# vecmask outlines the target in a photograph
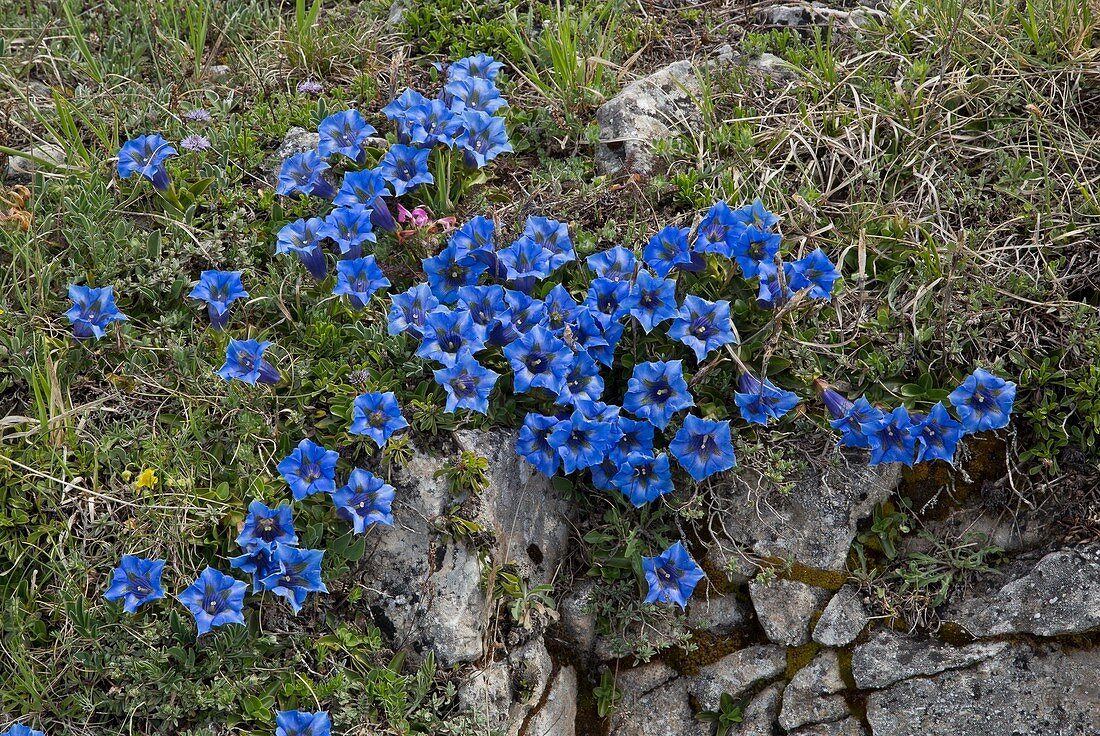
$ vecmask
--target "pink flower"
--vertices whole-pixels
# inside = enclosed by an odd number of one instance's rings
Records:
[[[398,202],[397,208],[398,210],[398,221],[402,223],[410,222],[414,228],[421,228],[427,225],[431,220],[430,214],[425,207],[419,206],[410,211]]]

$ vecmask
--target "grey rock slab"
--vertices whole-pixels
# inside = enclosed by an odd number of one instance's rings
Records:
[[[777,579],[766,583],[750,582],[749,593],[759,621],[770,641],[787,646],[797,646],[808,643],[810,639],[809,625],[813,614],[824,605],[829,596],[829,591],[796,581]]]
[[[29,177],[41,168],[48,170],[65,167],[67,159],[65,150],[56,144],[44,143],[31,146],[25,153],[32,158],[11,155],[7,158],[6,177]],[[36,158],[47,163],[42,164]]]
[[[812,568],[845,573],[847,556],[859,522],[873,511],[875,504],[885,500],[892,494],[901,475],[895,463],[870,467],[861,454],[838,452],[834,463],[821,471],[810,471],[797,481],[789,493],[731,490],[727,493],[744,494],[729,500],[724,521],[732,542],[763,557],[792,558]]]
[[[693,696],[701,709],[714,711],[718,709],[722,694],[727,693],[736,698],[758,682],[775,679],[786,670],[786,652],[780,647],[769,645],[758,645],[736,651],[713,663],[700,668],[699,674],[690,679],[687,688],[689,694]]]
[[[842,720],[828,723],[817,724],[791,732],[790,736],[867,736],[867,732],[861,722],[855,718],[850,717]]]
[[[867,702],[867,719],[875,736],[1088,736],[1100,733],[1100,650],[1069,651],[1051,647],[1033,647],[1027,644],[1014,644],[997,655],[966,668],[903,681],[869,695]]]
[[[1020,633],[1047,636],[1085,633],[1100,629],[1100,545],[1077,550],[1059,550],[1046,555],[1024,576],[1008,582],[994,594],[962,601],[949,609],[946,619],[958,624],[975,636],[981,638]]]
[[[462,431],[455,434],[458,444],[465,450],[477,453],[488,460],[488,486],[469,501],[475,507],[474,520],[492,532],[494,537],[494,556],[499,564],[515,564],[532,585],[551,583],[568,546],[576,507],[551,485],[548,479],[519,457],[515,450],[516,433],[502,431],[482,432]]]
[[[472,661],[480,657],[483,651],[482,635],[485,623],[486,598],[480,587],[481,567],[479,558],[461,545],[448,544],[445,550],[440,568],[429,577],[427,583],[428,592],[426,609],[419,627],[425,638],[435,651],[443,666]]]
[[[496,662],[483,669],[476,670],[457,688],[457,697],[460,708],[463,712],[478,714],[483,718],[486,726],[495,732],[507,728],[507,724],[511,721],[512,691],[509,667],[503,662]]]
[[[749,703],[744,709],[741,722],[733,725],[729,732],[729,736],[772,736],[776,731],[776,726],[783,690],[783,684],[777,683],[762,689]]]
[[[920,640],[885,628],[875,633],[869,641],[856,647],[853,653],[852,670],[855,683],[860,689],[881,688],[909,678],[932,675],[949,670],[969,667],[990,658],[1002,655],[1009,648],[1007,643],[981,642],[959,647],[932,640]]]
[[[695,719],[689,703],[686,680],[678,677],[674,671],[660,663],[651,663],[620,673],[616,680],[616,686],[623,695],[611,717],[610,736],[709,736],[709,727]]]
[[[838,720],[850,714],[844,698],[837,694],[845,688],[836,651],[826,650],[819,653],[811,662],[796,673],[785,689],[778,723],[785,729],[791,730],[804,725]]]
[[[598,633],[596,615],[590,609],[596,589],[592,583],[584,583],[578,587],[565,593],[558,601],[559,623],[558,629],[566,641],[574,651],[587,656],[593,653],[597,645]]]
[[[697,595],[691,599],[687,610],[688,624],[691,628],[705,630],[721,636],[727,635],[749,623],[752,613],[750,605],[733,594],[712,594],[704,598]]]
[[[828,603],[814,628],[812,636],[813,640],[826,646],[835,647],[843,647],[855,640],[869,621],[868,613],[863,603],[863,596],[856,586],[849,584],[841,587]]]
[[[555,676],[548,693],[542,705],[529,719],[526,727],[522,731],[523,736],[574,736],[577,716],[578,688],[576,672],[573,667],[566,666],[561,668]]]

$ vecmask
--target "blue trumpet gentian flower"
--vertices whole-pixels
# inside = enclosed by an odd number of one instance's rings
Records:
[[[194,616],[199,636],[208,633],[212,628],[230,624],[244,624],[243,609],[244,598],[247,587],[245,583],[208,566],[203,571],[192,585],[176,596]]]
[[[199,281],[189,294],[190,298],[200,300],[206,303],[211,328],[218,331],[223,330],[228,321],[230,304],[235,300],[249,297],[248,292],[243,288],[240,271],[229,271],[207,270],[202,272]]]
[[[65,316],[73,326],[74,337],[81,341],[92,337],[99,339],[105,336],[107,324],[117,321],[124,321],[129,318],[118,309],[114,299],[113,287],[92,288],[87,286],[69,285],[67,294],[74,305],[65,312]]]
[[[276,384],[281,380],[280,372],[264,359],[263,354],[272,343],[267,341],[261,342],[253,339],[247,340],[239,340],[231,339],[227,347],[225,363],[216,373],[225,380],[238,380],[253,385],[257,383]]]
[[[377,264],[374,256],[367,255],[360,258],[349,260],[342,260],[337,263],[337,281],[332,294],[348,296],[352,306],[356,309],[364,309],[374,293],[380,289],[388,287],[392,284]]]
[[[664,429],[676,412],[695,405],[683,374],[682,361],[672,360],[665,362],[645,362],[635,365],[624,399],[624,408],[649,422],[657,428]]]
[[[168,189],[169,181],[166,166],[167,159],[178,154],[177,150],[164,138],[156,134],[140,136],[125,143],[118,153],[117,171],[120,178],[126,179],[137,173],[150,181],[156,189],[163,191]]]
[[[351,434],[368,436],[381,448],[395,432],[410,426],[402,415],[394,392],[373,392],[358,396],[353,402],[353,419],[349,430]]]
[[[303,439],[293,451],[278,464],[277,468],[290,487],[295,500],[300,501],[311,495],[318,493],[331,493],[336,490],[335,471],[339,456],[337,452],[329,450],[307,439]]]
[[[679,429],[669,447],[671,453],[696,481],[700,481],[718,472],[732,468],[737,464],[732,444],[729,421],[719,421],[705,420],[690,414],[685,419],[683,426]]]
[[[354,534],[363,534],[372,524],[393,525],[392,504],[395,497],[395,489],[368,471],[357,468],[351,471],[347,484],[333,494],[333,501],[339,515],[352,523]]]
[[[965,433],[971,433],[1000,428],[1008,426],[1016,394],[1016,384],[1005,380],[979,367],[956,389],[949,396],[949,400],[956,410]]]
[[[692,558],[682,543],[678,541],[659,555],[652,557],[642,557],[642,567],[648,587],[645,603],[671,602],[685,608],[697,585],[705,576],[703,570]]]
[[[328,589],[321,579],[321,565],[324,550],[300,549],[296,547],[281,545],[274,550],[273,557],[277,569],[262,581],[264,589],[287,599],[291,606],[294,614],[299,613],[309,592],[327,593]]]
[[[124,603],[125,613],[134,614],[139,606],[165,596],[161,581],[165,561],[150,559],[132,555],[124,555],[119,566],[114,571],[111,584],[103,597],[111,601],[123,599]]]

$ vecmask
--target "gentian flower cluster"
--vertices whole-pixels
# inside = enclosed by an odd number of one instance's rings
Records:
[[[871,405],[864,396],[853,402],[826,385],[822,392],[822,398],[832,418],[829,425],[841,432],[840,444],[847,446],[871,450],[870,465],[890,462],[899,462],[911,467],[914,463],[942,460],[952,464],[958,443],[967,434],[1002,428],[1008,425],[1016,393],[1016,385],[979,368],[948,396],[958,418],[953,417],[942,403],[938,402],[926,413],[911,413],[902,405],[888,412]]]
[[[4,732],[0,736],[46,736],[43,732],[32,729],[29,727],[22,724],[16,723]]]

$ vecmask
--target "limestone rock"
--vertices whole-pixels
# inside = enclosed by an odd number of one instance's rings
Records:
[[[751,609],[748,604],[732,594],[725,595],[713,594],[705,598],[698,596],[693,597],[687,609],[688,625],[694,629],[700,629],[724,636],[747,624],[751,618]]]
[[[804,725],[838,720],[849,714],[844,698],[837,694],[845,688],[836,651],[826,650],[819,653],[811,663],[797,672],[785,689],[778,723],[785,729],[791,730]]]
[[[818,26],[860,28],[876,18],[880,19],[886,17],[883,11],[868,6],[849,10],[834,8],[820,2],[802,2],[771,5],[764,8],[755,15],[759,23],[772,27],[794,28],[808,32]]]
[[[808,643],[810,637],[809,626],[813,614],[823,606],[829,595],[829,591],[796,581],[777,579],[764,584],[753,581],[749,586],[750,596],[759,621],[770,641],[787,646],[797,646]]]
[[[511,719],[512,693],[510,672],[506,663],[495,662],[483,669],[474,671],[470,677],[458,687],[457,698],[462,711],[481,715],[485,720],[486,726],[495,732],[505,729]]]
[[[620,673],[616,680],[616,686],[623,696],[612,716],[610,736],[708,736],[710,731],[708,725],[695,720],[689,702],[686,682],[668,667],[660,663],[651,663]]]
[[[1044,556],[1029,573],[1004,585],[993,595],[981,596],[961,602],[950,609],[947,618],[979,638],[1021,633],[1049,636],[1084,633],[1100,629],[1100,545],[1079,550],[1060,550]]]
[[[778,716],[783,689],[783,683],[776,683],[764,689],[754,697],[744,709],[741,722],[732,726],[729,732],[729,736],[771,736],[775,731],[775,724]]]
[[[13,155],[8,157],[6,172],[6,177],[28,177],[34,174],[41,167],[47,171],[66,166],[66,153],[64,149],[57,145],[49,143],[43,143],[30,146],[26,152],[28,155],[46,162],[46,164],[41,164],[36,160]]]
[[[759,645],[736,651],[709,665],[702,667],[698,675],[690,680],[687,691],[696,701],[701,709],[713,711],[718,710],[722,694],[727,693],[736,698],[758,682],[773,679],[781,675],[786,667],[786,655],[782,648],[770,645]]]
[[[788,494],[770,493],[766,499],[730,498],[725,526],[730,531],[731,542],[751,550],[762,557],[792,558],[814,568],[838,572],[846,571],[846,560],[859,521],[871,513],[876,503],[886,500],[896,487],[900,475],[895,463],[870,467],[863,456],[841,452],[836,455],[836,463],[821,471],[809,471]]]
[[[862,631],[869,619],[868,614],[863,604],[862,595],[856,586],[849,584],[842,587],[833,597],[825,608],[814,629],[812,639],[825,646],[842,647],[853,641]]]
[[[574,736],[576,722],[578,693],[576,672],[572,667],[566,666],[561,668],[555,677],[543,704],[530,718],[526,728],[522,730],[523,736]]]
[[[548,479],[519,457],[515,450],[516,433],[503,431],[485,432],[462,431],[455,434],[458,443],[463,449],[479,454],[488,460],[489,486],[469,501],[475,506],[474,520],[494,535],[494,555],[498,564],[515,564],[532,585],[551,583],[568,545],[572,527],[570,520],[576,509],[550,483]]]
[[[868,696],[866,715],[874,736],[1033,736],[1089,736],[1100,733],[1100,650],[1073,651],[1022,644],[1014,644],[969,668],[944,671],[931,677],[920,677],[900,682]]]
[[[915,677],[932,675],[949,670],[968,667],[977,663],[1003,654],[1008,647],[1006,643],[977,643],[961,647],[957,647],[931,640],[921,641],[888,629],[877,631],[868,642],[857,647],[853,652],[852,669],[854,680],[859,688],[883,688],[899,681]]]
[[[855,718],[850,717],[839,721],[817,724],[791,732],[790,736],[867,736],[866,728]]]

